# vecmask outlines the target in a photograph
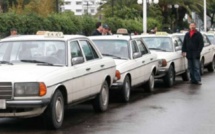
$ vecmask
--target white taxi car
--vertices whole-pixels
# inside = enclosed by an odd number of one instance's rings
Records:
[[[153,35],[140,35],[152,53],[156,53],[157,54],[159,59],[163,59],[162,62],[166,62],[167,64],[167,66],[159,68],[159,75],[155,78],[162,79],[167,87],[169,87],[173,86],[175,81],[175,77],[178,75],[182,76],[182,78],[184,81],[188,81],[189,79],[187,63],[186,58],[184,58],[181,54],[182,41],[178,37],[173,35],[169,35],[166,33],[161,33],[157,32],[157,34]]]
[[[212,33],[206,33],[202,32],[203,37],[204,41],[204,45],[203,49],[201,53],[200,63],[201,63],[200,73],[203,75],[204,73],[204,69],[207,68],[209,72],[213,72],[215,69],[215,44],[213,44],[214,42],[214,34]],[[179,33],[177,34],[173,34],[176,36],[181,37],[179,38],[184,39],[185,33]]]
[[[76,35],[63,35],[62,33],[46,32],[45,35],[34,35],[18,36],[6,38],[0,41],[0,53],[1,51],[0,61],[0,117],[4,118],[5,117],[31,117],[41,115],[43,115],[45,119],[45,124],[49,127],[55,129],[61,127],[64,117],[64,108],[71,104],[76,104],[93,98],[93,105],[95,110],[99,112],[107,111],[109,99],[109,89],[115,77],[115,61],[111,58],[103,57],[93,43],[87,37]]]
[[[145,88],[145,90],[150,91],[149,92],[154,90],[154,76],[155,76],[157,72],[158,64],[157,56],[156,54],[152,54],[144,44],[140,38],[134,36],[130,37],[131,36],[117,35],[114,35],[110,36],[97,36],[89,37],[96,45],[104,56],[108,56],[113,58],[115,60],[116,64],[116,75],[115,80],[111,88],[114,89],[120,89],[121,91],[120,97],[123,102],[128,102],[130,97],[130,92],[132,88],[133,87],[142,84],[144,84]]]

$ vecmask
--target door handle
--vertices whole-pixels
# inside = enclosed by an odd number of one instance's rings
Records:
[[[149,59],[152,61],[153,59],[154,58]]]
[[[86,71],[90,71],[91,69],[92,68],[87,68]]]
[[[145,63],[145,61],[142,61],[142,63]]]
[[[101,69],[102,68],[106,65],[100,65]]]

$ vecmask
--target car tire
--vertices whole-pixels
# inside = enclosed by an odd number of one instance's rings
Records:
[[[108,109],[109,99],[109,86],[106,80],[102,85],[100,92],[93,101],[93,107],[96,112],[104,112]]]
[[[154,92],[154,88],[155,82],[154,72],[152,72],[149,79],[144,85],[145,91],[148,92]]]
[[[214,72],[215,68],[215,59],[214,57],[212,61],[208,66],[208,68],[207,68],[209,72]]]
[[[188,69],[180,76],[182,76],[182,80],[185,81],[189,81],[190,77],[189,76],[189,70]]]
[[[130,98],[131,86],[131,82],[129,77],[127,75],[124,80],[122,89],[121,90],[121,101],[127,103],[125,102],[129,102]]]
[[[61,127],[63,123],[64,117],[64,99],[62,93],[60,92],[62,91],[56,90],[52,98],[50,103],[44,113],[43,117],[45,122],[44,122],[46,126],[50,129],[57,129]]]
[[[167,74],[165,75],[163,80],[164,80],[165,85],[168,87],[172,87],[174,85],[175,79],[175,74],[174,67],[171,65],[168,70]]]
[[[200,74],[203,75],[204,73],[204,60],[203,58],[200,62]]]

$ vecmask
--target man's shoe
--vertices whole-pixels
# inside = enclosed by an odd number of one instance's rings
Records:
[[[196,83],[198,85],[202,85],[202,83],[200,81]]]

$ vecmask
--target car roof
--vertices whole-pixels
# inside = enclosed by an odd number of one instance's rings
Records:
[[[101,36],[89,36],[90,39],[95,40],[101,40],[99,39],[106,40],[125,40],[129,41],[131,37],[128,35],[103,35]]]
[[[172,35],[171,34],[163,35],[149,34],[143,34],[141,35],[135,35],[132,37],[170,37],[171,39]]]
[[[15,36],[10,36],[0,40],[2,41],[0,42],[5,41],[21,41],[36,40],[50,40],[63,41],[67,41],[73,39],[86,37],[87,36],[77,35],[65,35],[62,37],[46,37],[43,35],[17,35]]]

